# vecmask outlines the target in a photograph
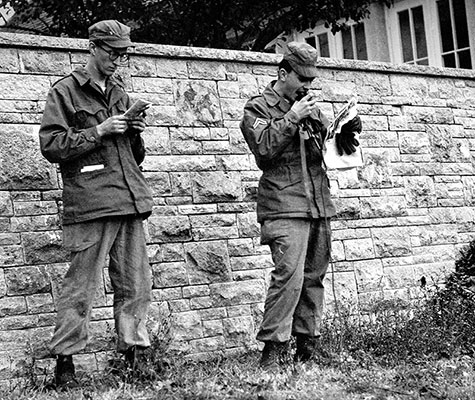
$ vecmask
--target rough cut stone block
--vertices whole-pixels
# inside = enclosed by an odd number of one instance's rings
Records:
[[[349,260],[356,260],[361,259],[374,258],[374,254],[373,241],[369,238],[367,239],[359,239],[347,240],[343,241],[345,249],[346,259]]]
[[[188,311],[190,312],[177,313],[173,315],[172,327],[173,337],[177,340],[197,339],[203,337],[203,327],[201,321],[200,315],[198,311]]]
[[[240,89],[240,85],[236,82],[232,81],[221,81],[219,82],[218,83],[218,91],[220,98],[239,98]]]
[[[248,345],[253,339],[254,331],[254,322],[251,316],[243,316],[241,317],[229,318],[223,319],[224,335],[226,342],[226,347],[235,347],[244,345]]]
[[[27,75],[6,74],[0,73],[0,99],[15,100],[45,100],[51,84],[49,77],[37,76],[34,77]]]
[[[0,247],[0,266],[5,266],[20,265],[24,264],[24,259],[23,250],[21,246],[16,245],[14,246],[4,246]]]
[[[223,119],[240,121],[242,117],[244,107],[248,99],[221,99],[220,103],[223,111]]]
[[[57,205],[55,201],[36,201],[32,202],[18,201],[14,201],[15,216],[26,216],[48,214],[58,214],[58,209]]]
[[[257,221],[257,217],[256,213],[252,212],[253,213],[245,213],[237,215],[239,228],[240,237],[254,237],[260,235],[260,225]]]
[[[0,125],[0,141],[2,145],[0,148],[0,163],[3,165],[8,165],[8,168],[0,168],[0,190],[6,190],[10,189],[17,190],[28,189],[26,190],[39,189],[53,189],[58,187],[56,170],[40,153],[38,138],[37,128],[23,125]],[[2,79],[0,75],[0,88]]]
[[[27,307],[24,296],[16,296],[14,297],[5,297],[0,300],[0,317],[11,316],[13,315],[24,314],[27,312]]]
[[[157,76],[161,77],[170,78],[188,78],[188,70],[186,62],[183,60],[179,60],[160,58],[156,60]]]
[[[174,216],[172,217],[150,217],[148,220],[148,228],[151,242],[155,243],[178,242],[191,240],[191,227],[189,219],[187,216]]]
[[[223,335],[224,331],[223,323],[221,319],[217,319],[219,320],[213,320],[203,321],[203,335],[207,337],[214,336],[219,336]]]
[[[2,55],[0,58],[0,72],[7,72],[16,73],[20,72],[20,67],[18,55],[18,51],[15,49],[2,48]]]
[[[413,177],[408,177],[406,185],[407,191],[407,197],[408,206],[413,207],[432,207],[436,206],[437,202],[437,198],[436,198],[434,181],[428,176],[417,176]]]
[[[5,272],[5,278],[7,286],[7,295],[24,295],[49,292],[51,289],[51,285],[49,277],[46,271],[45,267],[39,267],[30,266],[26,267],[22,267],[8,268]]]
[[[215,61],[202,61],[198,62],[194,61],[189,61],[188,63],[189,79],[204,79],[208,80],[212,79],[217,80],[226,80],[226,71],[225,66],[223,63]]]
[[[377,291],[382,291],[384,288],[384,274],[383,267],[381,261],[376,259],[377,260],[373,260],[355,261],[354,266],[356,280],[358,291],[359,293]]]
[[[144,141],[145,146],[147,155],[155,155],[170,154],[171,152],[170,146],[169,129],[165,127],[147,127],[141,135]]]
[[[265,293],[265,285],[263,280],[259,280],[251,280],[239,282],[235,282],[215,284],[210,284],[211,296],[214,302],[213,306],[224,306],[244,304],[255,303],[263,301]]]
[[[13,214],[13,207],[11,197],[9,192],[0,192],[0,216],[5,216],[3,217],[12,216]]]
[[[377,257],[390,257],[411,255],[411,242],[410,231],[405,228],[390,227],[388,228],[375,228],[372,230],[373,234],[374,245]]]
[[[46,232],[42,232],[26,233],[22,234],[26,262],[30,264],[61,263],[69,260],[69,252],[62,247],[62,234],[58,231],[50,231]]]
[[[240,174],[236,172],[227,172],[217,171],[215,172],[206,172],[196,173],[192,175],[193,191],[194,202],[207,203],[231,201],[236,201],[241,199],[240,187],[241,183]]]
[[[22,65],[22,70],[27,73],[59,75],[65,75],[71,72],[71,67],[68,53],[61,53],[53,51],[41,50],[34,49],[36,50],[19,50],[19,55]]]
[[[471,156],[468,141],[462,139],[456,140],[453,136],[457,136],[456,131],[453,126],[447,125],[428,125],[427,130],[432,152],[432,159],[436,162],[445,162],[449,161],[454,162],[470,162]]]
[[[208,155],[192,155],[182,156],[176,155],[174,156],[150,156],[146,157],[142,165],[144,171],[163,172],[183,172],[190,171],[213,170],[217,169],[214,156]]]
[[[379,197],[361,198],[361,218],[371,218],[398,217],[403,216],[407,214],[406,207],[406,200],[404,196],[387,196],[383,197]]]
[[[243,256],[252,255],[254,252],[254,246],[252,238],[241,238],[239,239],[232,239],[228,241],[228,250],[230,256]]]
[[[231,262],[232,270],[235,271],[249,270],[262,269],[272,268],[273,264],[271,258],[267,255],[252,255],[248,256],[244,256],[232,257]]]
[[[11,230],[14,232],[43,231],[58,230],[60,227],[59,215],[37,215],[35,216],[15,217],[11,218]]]
[[[180,126],[219,126],[222,120],[221,109],[219,106],[220,102],[217,91],[216,83],[204,81],[177,81],[175,88],[175,93],[177,112],[177,121]]]
[[[153,265],[152,269],[153,273],[153,287],[158,288],[178,286],[183,286],[188,284],[189,280],[187,272],[185,262],[175,262],[173,263],[162,263]]]
[[[179,243],[166,243],[161,245],[161,249],[163,260],[164,261],[184,261],[185,259],[184,247],[183,244]]]
[[[199,284],[213,282],[222,282],[230,280],[230,264],[227,249],[223,242],[219,241],[211,242],[194,243],[186,244],[185,249],[188,273],[192,284]]]

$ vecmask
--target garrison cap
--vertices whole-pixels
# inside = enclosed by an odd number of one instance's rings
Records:
[[[89,40],[99,40],[111,47],[116,48],[124,48],[134,46],[130,39],[130,27],[122,23],[115,20],[104,20],[96,23],[89,27],[88,31],[89,33]]]
[[[283,58],[288,61],[293,70],[300,75],[307,78],[315,78],[317,75],[317,70],[316,65],[318,57],[317,49],[306,43],[293,41],[293,42],[288,43],[286,52]]]

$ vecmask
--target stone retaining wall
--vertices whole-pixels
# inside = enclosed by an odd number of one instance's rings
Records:
[[[255,194],[260,174],[238,128],[244,103],[274,78],[279,57],[275,55],[220,50],[139,44],[131,58],[130,68],[120,72],[132,96],[153,101],[144,138],[149,152],[142,167],[155,195],[154,213],[147,222],[148,246],[153,272],[153,307],[149,324],[154,332],[164,318],[172,323],[173,345],[193,354],[239,350],[256,344],[254,337],[262,312],[267,278],[271,265],[268,249],[259,244],[259,229],[255,214]],[[475,72],[468,71],[331,60],[320,60],[320,76],[313,82],[323,111],[331,117],[354,92],[358,95],[365,130],[361,138],[366,165],[356,172],[330,172],[332,189],[340,216],[333,221],[333,266],[327,283],[339,300],[365,308],[377,299],[415,296],[421,277],[436,281],[452,270],[459,249],[471,241],[475,232],[475,171],[473,161],[475,146]],[[80,40],[0,33],[0,381],[7,385],[25,372],[24,363],[34,357],[37,365],[51,370],[52,360],[46,357],[55,317],[55,304],[62,277],[67,268],[68,256],[61,248],[61,180],[56,167],[43,159],[39,151],[37,134],[46,95],[51,84],[87,59],[87,41]],[[103,366],[113,347],[112,291],[105,264],[104,283],[98,290],[91,326],[93,338],[85,353],[75,359],[89,371]],[[328,310],[332,310],[333,292],[328,289]]]

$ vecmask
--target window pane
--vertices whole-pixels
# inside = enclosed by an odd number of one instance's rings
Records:
[[[424,58],[426,59],[419,60],[415,63],[418,65],[429,65],[428,60],[428,58]]]
[[[354,59],[353,49],[352,42],[351,33],[351,29],[346,29],[341,32],[342,34],[343,54],[343,58],[348,59]]]
[[[410,26],[409,19],[409,10],[405,10],[398,13],[399,17],[399,22],[400,28],[402,49],[403,55],[403,62],[413,61],[413,51],[412,46]]]
[[[315,36],[313,36],[305,38],[305,41],[310,45],[315,48],[316,48],[316,40]]]
[[[441,34],[442,42],[442,51],[445,52],[453,50],[454,48],[451,19],[450,14],[449,0],[439,0],[437,3],[438,9],[440,30]]]
[[[458,49],[462,48],[469,47],[469,39],[467,23],[467,19],[464,0],[453,0],[454,24],[456,29],[457,47]]]
[[[459,63],[459,68],[462,68],[471,69],[472,67],[471,59],[470,50],[467,49],[458,53]]]
[[[360,23],[355,26],[354,32],[355,32],[356,47],[357,59],[360,60],[366,60],[368,59],[367,54],[366,41],[364,27],[364,23]]]
[[[426,37],[425,32],[423,12],[422,6],[419,6],[412,9],[413,22],[414,28],[415,39],[417,52],[417,58],[424,58],[428,56],[427,50]]]
[[[328,36],[325,32],[325,34],[320,34],[318,35],[318,39],[320,54],[321,57],[330,57],[329,45],[328,40]]]
[[[455,68],[456,66],[455,59],[455,55],[454,53],[450,53],[443,56],[444,66],[447,67]]]

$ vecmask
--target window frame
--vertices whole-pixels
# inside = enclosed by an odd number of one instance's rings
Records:
[[[306,41],[306,38],[314,36],[318,46],[318,36],[321,34],[327,34],[330,58],[344,59],[344,54],[342,33],[338,32],[334,35],[329,28],[326,28],[323,22],[312,29],[308,29],[302,32],[297,33],[295,40]],[[366,28],[366,21],[355,22],[351,20],[345,22],[351,31],[351,36],[353,53],[356,58],[357,54],[356,41],[355,26],[362,23],[365,35],[366,54],[368,59],[368,46]],[[320,48],[317,46],[317,50],[320,57]],[[358,58],[348,59],[349,60],[359,60]]]
[[[424,25],[429,66],[440,67],[444,67],[443,56],[446,52],[442,51],[442,36],[436,0],[401,0],[395,2],[393,5],[385,10],[386,16],[389,51],[390,55],[390,62],[396,64],[403,64],[414,65],[413,63],[403,62],[403,52],[401,40],[398,13],[402,11],[409,10],[415,7],[423,6]],[[467,22],[467,27],[469,31],[474,27],[470,18],[475,11],[470,9],[469,2],[465,0],[465,7]],[[474,38],[469,33],[469,47],[472,63],[472,69],[475,69],[475,47]],[[453,19],[453,15],[450,15],[451,19]],[[452,8],[452,0],[451,2],[451,10]]]

